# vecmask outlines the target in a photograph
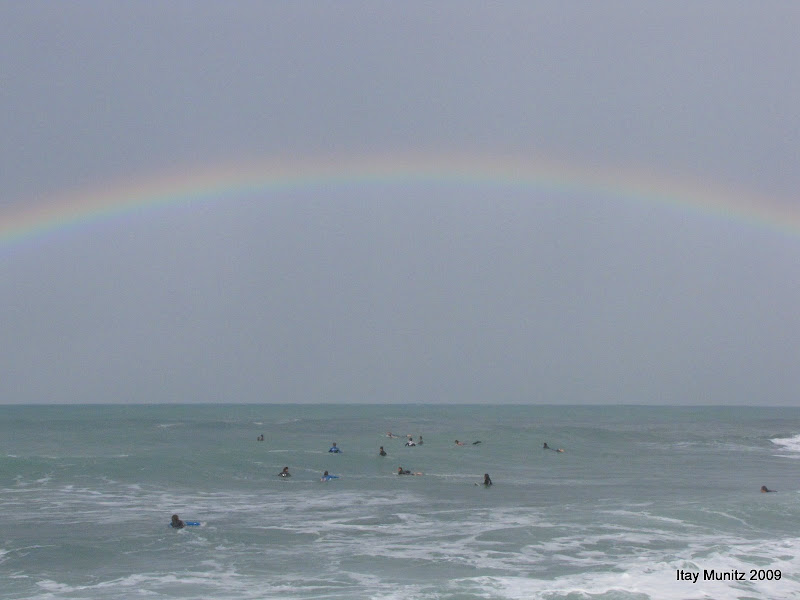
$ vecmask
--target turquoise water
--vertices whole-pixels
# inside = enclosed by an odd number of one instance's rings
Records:
[[[800,409],[622,407],[351,405],[0,406],[0,596],[7,599],[117,599],[138,598],[249,599],[593,599],[794,598],[800,593]],[[177,531],[167,526],[172,513],[203,524]],[[743,572],[745,581],[703,579],[713,569],[716,575]],[[404,447],[405,434],[424,437],[424,446]],[[425,473],[416,477],[397,477],[397,466]],[[698,575],[698,582],[679,580],[679,571]],[[478,485],[486,472],[495,483],[490,489]],[[326,452],[334,440],[344,452],[336,456]],[[285,465],[293,475],[287,480],[276,475]],[[340,478],[321,483],[324,469]],[[564,453],[541,450],[544,440]],[[779,493],[759,494],[762,484]],[[389,456],[377,456],[382,444]]]

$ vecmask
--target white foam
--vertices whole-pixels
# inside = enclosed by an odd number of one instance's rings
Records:
[[[308,563],[336,557],[347,557],[349,564],[334,580],[310,581],[297,572],[261,574],[236,572],[229,566],[234,559],[238,570],[253,552],[253,547],[209,530],[204,537],[186,529],[180,545],[189,545],[204,572],[168,573],[140,573],[78,587],[48,579],[39,583],[47,598],[72,596],[125,598],[143,593],[170,598],[178,586],[191,588],[191,598],[212,597],[218,600],[282,598],[380,598],[404,600],[444,597],[480,597],[519,600],[550,600],[598,597],[625,600],[732,600],[740,598],[786,599],[800,595],[800,540],[792,537],[768,542],[683,528],[680,520],[632,511],[597,511],[607,516],[623,517],[615,522],[573,523],[568,527],[547,521],[548,508],[519,507],[425,508],[425,497],[405,491],[388,491],[365,496],[355,492],[336,494],[337,506],[330,506],[331,495],[296,497],[288,504],[261,493],[201,493],[193,496],[190,505],[180,495],[143,493],[138,502],[162,502],[167,506],[181,505],[182,512],[254,523],[252,530],[271,530],[281,535],[269,549],[283,564]],[[782,569],[782,580],[758,582],[702,581],[703,569],[748,571],[752,568]],[[372,570],[376,557],[409,570],[409,582],[400,584]],[[454,577],[414,580],[413,570],[428,568],[453,569]],[[676,579],[678,568],[701,573],[697,584]],[[626,528],[627,516],[649,518],[651,526],[643,530],[640,523]],[[169,511],[153,506],[153,515]],[[201,554],[201,549],[213,549],[213,554]],[[549,573],[571,573],[553,578]],[[311,535],[307,541],[293,536]]]
[[[720,551],[701,558],[692,558],[696,549],[687,551],[686,555],[669,560],[651,560],[648,556],[630,557],[605,572],[592,571],[549,579],[514,576],[482,576],[454,581],[454,585],[463,591],[474,587],[476,591],[516,600],[549,600],[557,598],[593,597],[607,595],[612,598],[629,599],[645,597],[657,600],[732,600],[744,598],[767,598],[779,600],[799,597],[800,585],[795,574],[799,565],[796,552],[797,539],[770,544],[772,549],[756,544],[741,543],[730,550]],[[737,557],[737,552],[770,554],[766,568],[782,570],[782,578],[778,581],[749,581],[750,570],[754,565]],[[704,581],[704,570],[723,572],[737,571],[745,573],[745,581]],[[677,579],[678,569],[700,574],[697,583]],[[775,550],[789,553],[780,558]]]
[[[788,451],[790,454],[780,454],[777,456],[800,459],[800,435],[796,435],[788,438],[776,438],[769,440],[774,444],[781,447],[784,451]]]

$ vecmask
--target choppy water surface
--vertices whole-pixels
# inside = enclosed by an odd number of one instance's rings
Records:
[[[246,598],[531,599],[791,598],[800,596],[800,409],[618,407],[348,406],[219,406],[154,406],[0,407],[0,596],[10,599]],[[173,512],[203,525],[177,531],[167,526]],[[422,446],[404,447],[405,434],[425,438]],[[398,465],[425,475],[397,477]],[[479,484],[487,472],[495,483],[489,490]],[[336,456],[327,451],[333,440],[344,451]],[[286,465],[293,476],[287,480],[276,475]],[[340,478],[321,483],[324,469]],[[541,450],[544,440],[564,453]],[[762,484],[779,492],[759,494]],[[389,456],[377,456],[382,444]]]

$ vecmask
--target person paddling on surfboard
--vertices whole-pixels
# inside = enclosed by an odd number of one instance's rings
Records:
[[[543,449],[546,449],[551,450],[557,452],[564,452],[564,450],[559,448],[560,449],[555,449],[548,446],[547,442],[544,442],[543,447]]]
[[[170,527],[180,529],[191,526],[199,526],[202,524],[198,521],[185,521],[181,520],[177,514],[173,514],[171,518]]]
[[[403,469],[403,468],[404,467],[400,466],[398,468],[397,475],[411,475],[415,476],[424,474],[421,472],[413,472],[407,469]]]

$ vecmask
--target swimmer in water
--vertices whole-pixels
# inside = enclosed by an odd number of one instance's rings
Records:
[[[331,481],[329,480],[334,479],[338,478],[338,476],[332,475],[331,476],[327,470],[325,470],[323,475],[321,479],[321,481]]]
[[[264,435],[262,434],[257,437],[257,441],[264,441]]]
[[[484,479],[483,484],[485,487],[489,487],[493,485],[492,481],[488,473],[484,474]]]
[[[333,441],[332,446],[329,450],[330,453],[340,453],[341,451],[337,446],[336,442],[334,442]]]
[[[379,455],[381,456],[385,456],[387,455],[386,451],[385,451],[383,446],[382,445],[379,449]]]
[[[458,446],[464,446],[464,443],[456,439],[454,443]]]
[[[423,445],[423,440],[422,435],[420,435],[418,440],[417,445]]]
[[[181,520],[177,514],[173,514],[171,518],[171,527],[176,528],[183,528],[185,527],[185,523]]]
[[[769,489],[765,486],[761,486],[760,492],[763,493],[769,493],[776,492],[776,490],[771,490]]]
[[[411,439],[409,438],[404,445],[407,447],[412,447],[416,446],[415,442]]]
[[[395,435],[390,431],[388,431],[386,435],[386,436],[390,438],[394,438],[399,437]]]
[[[282,469],[282,470],[278,475],[285,478],[286,477],[291,477],[288,466],[287,466]]]
[[[543,447],[543,449],[551,450],[555,452],[563,453],[564,451],[563,449],[559,448],[560,449],[555,449],[548,446],[547,442],[544,442]]]

